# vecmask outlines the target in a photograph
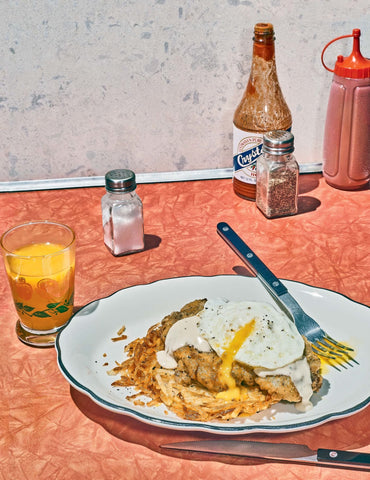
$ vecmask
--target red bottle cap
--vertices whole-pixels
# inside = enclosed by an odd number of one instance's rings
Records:
[[[322,52],[321,59],[323,65],[328,71],[333,72],[337,75],[342,77],[359,79],[366,78],[370,78],[370,60],[363,57],[360,51],[360,45],[359,38],[361,34],[360,29],[353,29],[352,35],[345,35],[334,39],[326,45]],[[328,46],[339,39],[353,37],[353,50],[349,57],[343,57],[343,55],[338,55],[334,70],[331,69],[326,66],[323,59],[324,53]]]

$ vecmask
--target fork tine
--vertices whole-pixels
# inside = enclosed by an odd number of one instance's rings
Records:
[[[341,356],[346,355],[346,352],[342,350],[337,348],[336,345],[334,345],[329,342],[328,342],[326,337],[324,337],[319,340],[318,340],[323,347],[329,349],[333,355],[337,356]]]
[[[339,349],[347,351],[354,351],[354,349],[350,347],[340,343],[335,340],[327,334],[326,333],[325,337],[328,341],[334,345]]]
[[[350,352],[354,352],[354,349],[350,347],[344,345],[339,342],[336,341],[330,337],[327,333],[326,335],[322,341],[324,342],[324,340],[328,340],[329,341],[324,343],[331,346],[329,347],[332,348],[331,344],[337,349],[339,351],[334,353],[340,355],[347,357],[347,359],[359,365],[359,361],[358,363],[349,353]],[[346,363],[350,364],[349,363],[348,360]]]
[[[327,354],[325,350],[320,347],[319,345],[313,344],[312,345],[313,349],[316,354],[323,359],[326,363],[334,368],[338,371],[340,372],[342,370],[336,366],[335,362],[337,362],[337,357]],[[338,362],[339,365],[346,369],[348,368],[343,364]]]
[[[343,352],[339,350],[336,350],[335,346],[331,344],[326,341],[325,337],[324,337],[320,339],[317,339],[316,344],[319,344],[323,350],[335,356],[335,357],[339,356],[343,356]]]
[[[313,342],[312,347],[315,353],[320,357],[327,363],[334,368],[339,371],[342,371],[335,364],[336,360],[337,362],[337,357],[330,355],[328,351],[322,348],[319,344],[314,343]],[[344,368],[348,368],[345,365]],[[341,365],[340,362],[339,365]]]
[[[337,370],[337,371],[341,372],[342,370],[337,365],[339,365],[339,366],[344,368],[347,369],[347,367],[346,366],[342,364],[338,364],[336,365],[334,362],[334,361],[329,360],[328,363],[331,366]]]
[[[336,350],[335,346],[326,341],[325,337],[312,344],[315,349],[316,353],[320,356],[324,357],[325,359],[329,359],[328,363],[333,366],[333,361],[337,362],[341,366],[347,370],[347,365],[351,367],[354,366],[350,363],[351,361],[357,364],[359,364],[348,352],[340,350]]]
[[[359,362],[350,355],[348,354],[346,354],[349,360],[357,364],[358,366],[359,364]]]
[[[336,358],[336,357],[329,354],[328,350],[323,348],[320,344],[312,343],[311,345],[315,350],[315,352],[319,355],[323,356],[323,357],[335,360]]]

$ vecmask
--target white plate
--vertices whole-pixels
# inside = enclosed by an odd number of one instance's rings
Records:
[[[224,297],[235,301],[248,300],[273,302],[264,288],[256,278],[231,275],[209,277],[188,277],[168,279],[145,285],[139,285],[121,290],[106,298],[92,302],[75,314],[59,335],[56,342],[59,368],[69,383],[105,409],[130,416],[152,425],[181,430],[206,431],[221,434],[238,434],[250,432],[282,432],[306,429],[339,418],[354,414],[367,406],[370,400],[370,384],[369,379],[370,351],[368,343],[370,336],[370,309],[337,293],[290,281],[283,282],[309,315],[315,318],[333,338],[348,343],[356,349],[356,359],[360,364],[339,372],[329,367],[321,391],[313,396],[313,409],[302,414],[289,404],[278,404],[256,415],[227,422],[197,422],[180,419],[164,407],[137,407],[125,398],[134,391],[130,388],[114,388],[110,385],[117,377],[108,376],[107,371],[114,366],[115,361],[121,362],[124,357],[123,349],[125,344],[136,338],[145,336],[148,328],[157,323],[166,315],[195,299]],[[111,339],[124,324],[126,328],[127,341],[112,342]],[[107,361],[110,366],[103,366]]]

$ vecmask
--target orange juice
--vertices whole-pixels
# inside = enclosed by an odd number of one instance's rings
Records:
[[[51,331],[57,329],[66,323],[72,314],[74,290],[74,252],[63,245],[54,243],[36,243],[20,247],[14,251],[12,256],[8,256],[5,263],[16,309],[23,326],[32,331]]]

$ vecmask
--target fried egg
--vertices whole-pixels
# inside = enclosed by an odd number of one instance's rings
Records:
[[[285,366],[301,358],[304,352],[305,344],[294,323],[284,313],[268,303],[247,301],[236,302],[218,299],[207,301],[202,312],[198,316],[198,326],[200,333],[208,342],[212,348],[223,360],[223,370],[225,374],[225,381],[230,377],[228,373],[234,360],[238,361],[254,368],[262,368],[272,370]],[[234,388],[230,383],[229,388]]]

